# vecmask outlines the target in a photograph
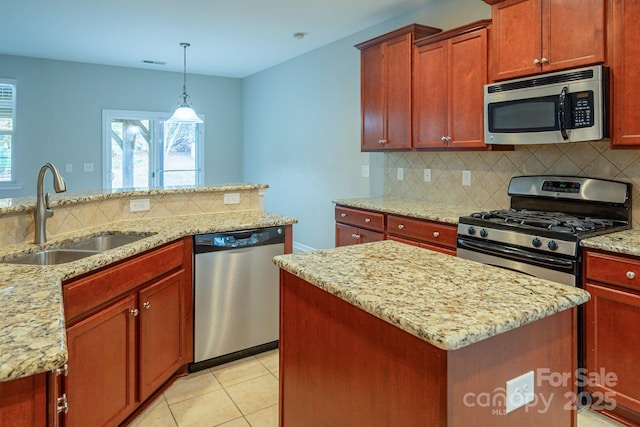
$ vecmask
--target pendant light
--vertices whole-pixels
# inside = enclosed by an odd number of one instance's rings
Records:
[[[183,92],[180,98],[181,101],[179,106],[167,121],[170,123],[203,123],[192,108],[189,102],[189,95],[187,94],[186,81],[186,50],[191,44],[183,42],[179,44],[184,48],[184,75]]]

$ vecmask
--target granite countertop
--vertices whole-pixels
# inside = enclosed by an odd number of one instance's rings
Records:
[[[277,266],[443,350],[455,350],[581,304],[589,300],[590,296],[586,291],[504,269],[490,266],[393,241],[382,241],[313,252],[277,256],[274,260]]]
[[[468,215],[482,209],[460,206],[445,205],[438,203],[428,203],[430,202],[384,197],[378,197],[376,198],[364,198],[342,199],[333,200],[334,204],[350,207],[370,210],[409,217],[428,220],[457,225],[459,217]]]
[[[640,229],[630,229],[622,231],[585,239],[581,240],[580,244],[582,247],[606,251],[633,256],[640,256]]]
[[[85,229],[62,235],[51,236],[47,244],[39,246],[31,244],[18,245],[0,250],[0,261],[18,254],[32,252],[44,248],[54,247],[86,237],[107,232],[149,236],[133,243],[76,261],[58,265],[40,266],[0,263],[0,292],[3,307],[0,313],[0,382],[48,371],[66,363],[67,353],[61,282],[186,236],[198,234],[294,224],[298,220],[277,214],[255,210],[118,221],[106,226]]]

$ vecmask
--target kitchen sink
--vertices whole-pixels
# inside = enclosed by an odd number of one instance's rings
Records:
[[[131,235],[109,234],[104,234],[91,237],[75,242],[67,244],[62,246],[61,249],[79,250],[83,250],[103,252],[112,249],[131,243],[135,242],[144,238],[148,237],[148,235]]]
[[[149,237],[149,235],[126,235],[108,233],[90,237],[54,248],[42,250],[2,261],[5,263],[22,264],[39,265],[51,265],[62,264],[78,260],[93,255],[97,254]]]
[[[78,260],[99,253],[98,251],[61,249],[58,248],[39,251],[11,259],[2,261],[6,263],[39,265],[52,265],[61,264]]]

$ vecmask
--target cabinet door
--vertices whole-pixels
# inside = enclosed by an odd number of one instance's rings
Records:
[[[442,41],[417,48],[414,75],[415,80],[414,89],[414,148],[441,148],[449,145],[442,138],[447,136],[447,96],[448,92],[447,59],[447,41]]]
[[[362,129],[362,144],[361,148],[364,150],[380,150],[384,148],[378,141],[385,138],[385,122],[386,118],[385,107],[385,89],[386,85],[384,59],[383,44],[378,44],[361,51],[361,75]]]
[[[411,149],[411,144],[412,84],[412,34],[406,34],[385,43],[385,64],[387,68],[387,97],[386,140],[385,149]]]
[[[34,375],[0,383],[0,426],[20,426],[43,427],[47,425],[46,388],[46,373]]]
[[[183,365],[187,363],[186,334],[190,332],[187,327],[185,308],[187,303],[187,283],[183,269],[173,274],[147,287],[140,292],[139,304],[140,316],[139,350],[140,362],[140,401],[144,401]]]
[[[640,294],[622,291],[586,282],[585,288],[591,295],[591,300],[585,304],[585,364],[590,376],[586,390],[591,393],[603,393],[619,405],[640,413],[640,389],[636,381],[640,375],[640,366],[637,361],[640,350],[640,337],[637,332],[637,326],[640,322]],[[593,401],[609,406],[611,402],[601,402],[594,396]],[[616,375],[615,379],[610,377],[607,373]]]
[[[487,31],[483,29],[450,39],[448,47],[448,74],[449,79],[448,92],[448,115],[450,146],[456,148],[485,148],[484,139],[484,122],[483,118],[484,104],[484,86],[487,82]]]
[[[336,223],[335,247],[339,247],[346,246],[358,243],[357,234],[357,228],[352,226]]]
[[[640,44],[637,40],[640,40],[640,3],[636,0],[613,0],[612,31],[613,36],[611,68],[610,72],[612,93],[612,133],[611,138],[612,146],[626,148],[640,145],[640,104],[637,100],[637,95],[640,91]]]
[[[605,0],[544,0],[542,14],[542,57],[548,60],[542,64],[542,72],[548,72],[605,62]]]
[[[68,375],[65,381],[69,410],[65,418],[65,426],[94,426],[117,425],[131,413],[135,405],[136,353],[135,321],[136,297],[132,295],[123,299],[109,307],[75,324],[67,329],[68,351]]]
[[[507,0],[492,6],[492,30],[491,41],[492,63],[491,71],[493,80],[502,80],[535,74],[541,71],[540,65],[534,63],[535,59],[541,60],[542,45],[541,24],[542,19],[541,0]]]
[[[358,237],[359,235],[358,243],[366,243],[380,241],[384,240],[384,234],[382,233],[364,229],[358,229]]]

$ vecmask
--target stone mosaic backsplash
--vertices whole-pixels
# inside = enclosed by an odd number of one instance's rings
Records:
[[[451,205],[468,206],[470,210],[507,208],[509,204],[507,189],[510,178],[514,176],[544,174],[585,176],[630,182],[634,185],[632,197],[633,227],[640,227],[640,150],[610,150],[608,141],[568,144],[530,145],[516,147],[514,151],[492,152],[401,152],[385,154],[384,195]],[[463,170],[471,170],[471,185],[462,185]],[[424,168],[431,168],[431,182],[424,182]],[[404,168],[404,179],[399,181],[397,171],[399,167]]]
[[[52,204],[53,216],[47,219],[47,236],[75,231],[79,229],[96,226],[123,219],[150,218],[193,214],[263,209],[263,198],[261,191],[256,189],[232,191],[240,194],[240,204],[224,204],[224,192],[220,191],[202,192],[172,192],[168,194],[137,195],[120,197],[116,195],[102,199],[94,200],[90,198],[74,203],[66,203],[59,205]],[[0,245],[4,246],[29,242],[33,242],[35,229],[33,209],[11,212],[0,214]],[[139,212],[130,212],[130,201],[134,199],[150,199],[150,210]]]

